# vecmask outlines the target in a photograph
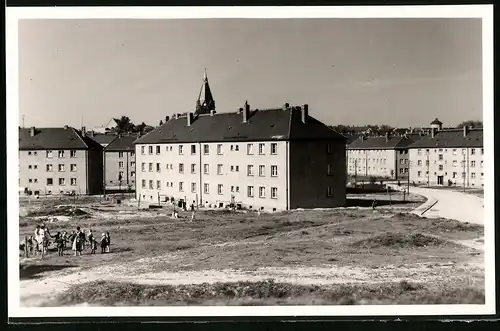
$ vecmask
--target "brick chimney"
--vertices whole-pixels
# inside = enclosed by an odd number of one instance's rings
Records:
[[[35,127],[31,127],[30,130],[30,136],[33,136],[31,137],[35,136]]]
[[[463,136],[466,137],[469,131],[469,127],[465,125],[463,128]]]
[[[238,108],[237,113],[237,114],[241,114],[243,112],[243,108]]]
[[[169,116],[165,116],[165,122],[168,122],[170,118]]]
[[[290,106],[289,103],[284,103],[283,108],[283,110],[287,110]]]
[[[304,104],[301,110],[301,119],[303,123],[306,123],[308,116],[308,104]]]
[[[193,122],[193,112],[189,112],[187,115],[187,126],[191,126]]]
[[[385,139],[387,143],[389,140],[389,132],[386,132],[385,135]]]
[[[86,136],[86,127],[84,126],[82,126],[81,131],[82,136]]]
[[[246,100],[244,107],[245,106],[243,110],[243,123],[247,123],[250,111],[250,106]]]
[[[210,116],[215,116],[213,115],[217,112],[214,110],[210,110]]]
[[[67,130],[68,129],[68,125],[64,125],[64,130]]]

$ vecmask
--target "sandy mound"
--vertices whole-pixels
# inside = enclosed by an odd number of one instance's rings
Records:
[[[362,247],[373,248],[380,247],[403,248],[425,247],[430,246],[442,246],[450,243],[441,239],[416,233],[414,234],[388,233],[383,234],[367,238],[353,243],[352,246],[357,247]]]

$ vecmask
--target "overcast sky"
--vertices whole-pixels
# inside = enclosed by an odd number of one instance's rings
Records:
[[[481,19],[335,19],[274,19],[140,20],[24,20],[19,23],[19,74],[20,114],[25,114],[25,126],[41,127],[71,125],[80,128],[82,117],[87,128],[106,124],[111,117],[129,116],[134,123],[144,122],[155,125],[168,114],[193,111],[206,67],[218,112],[234,111],[248,101],[252,108],[266,108],[279,107],[286,102],[293,104],[309,104],[310,114],[328,124],[385,124],[402,127],[427,125],[437,116],[445,125],[455,125],[467,119],[482,119]]]

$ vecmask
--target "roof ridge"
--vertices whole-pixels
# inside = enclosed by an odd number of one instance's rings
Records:
[[[73,133],[77,135],[77,136],[83,143],[86,147],[88,149],[90,149],[89,145],[88,145],[76,130],[74,127],[67,127],[70,128],[73,132]]]

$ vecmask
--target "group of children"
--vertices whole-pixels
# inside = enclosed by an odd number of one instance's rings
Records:
[[[50,239],[54,238],[54,242],[57,248],[59,257],[63,255],[69,241],[72,245],[71,247],[75,256],[81,255],[85,248],[87,242],[89,244],[90,254],[95,254],[99,245],[101,248],[101,253],[109,253],[111,241],[109,232],[103,232],[99,243],[90,228],[87,234],[78,226],[69,235],[66,231],[58,232],[54,236],[50,235],[48,228],[43,224],[41,225],[37,225],[34,236],[30,236],[27,241],[29,254],[41,254],[43,256],[47,254],[47,250],[50,243]]]

